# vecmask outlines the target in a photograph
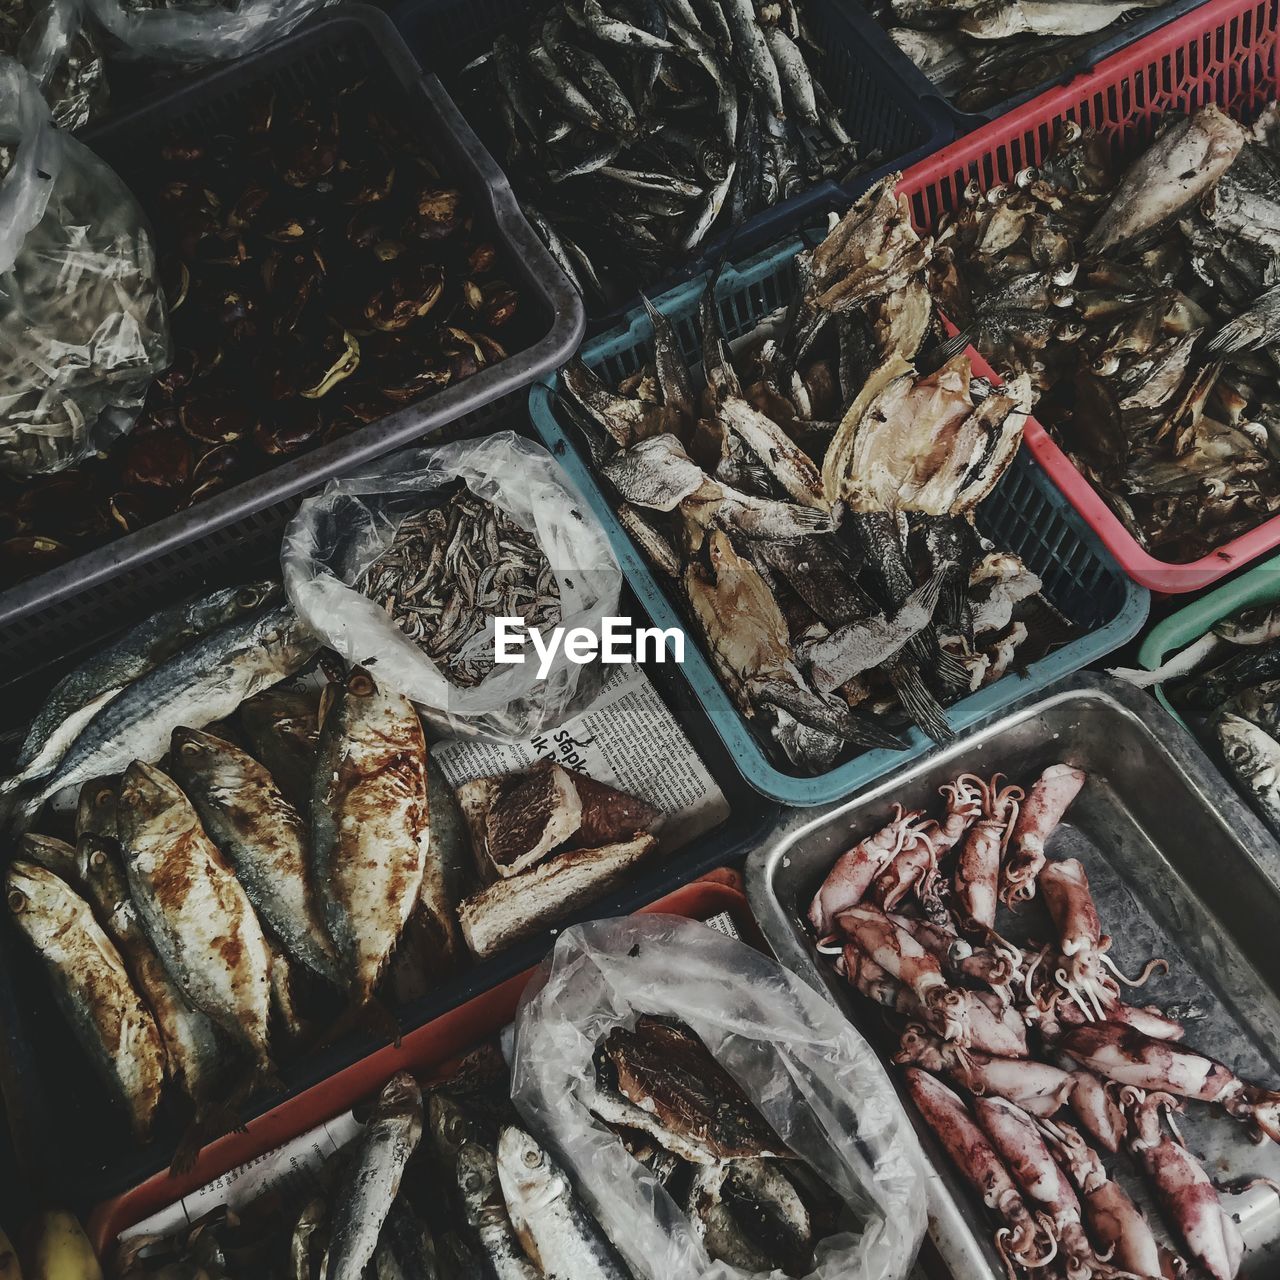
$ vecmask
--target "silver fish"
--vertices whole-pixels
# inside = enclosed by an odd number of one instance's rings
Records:
[[[79,889],[79,870],[76,849],[65,841],[54,837],[27,832],[18,843],[17,857],[37,864]]]
[[[311,810],[313,874],[325,924],[336,947],[354,999],[369,1000],[420,897],[430,837],[426,744],[421,722],[408,698],[379,686],[368,673],[356,667],[343,686],[329,686],[335,692],[321,731]]]
[[[35,863],[18,860],[11,864],[5,879],[7,904],[16,926],[31,941],[50,977],[57,1001],[101,1077],[127,1108],[135,1135],[142,1139],[148,1135],[160,1099],[166,1068],[165,1051],[153,1017],[132,984],[120,954],[95,919],[89,904],[58,876]]]
[[[1111,195],[1106,208],[1086,238],[1087,246],[1098,253],[1129,240],[1167,220],[1205,193],[1231,165],[1245,144],[1244,129],[1215,106],[1209,105],[1167,127],[1121,178]]]
[[[1280,743],[1257,726],[1235,715],[1227,714],[1220,717],[1216,726],[1216,732],[1224,757],[1245,790],[1252,799],[1272,830],[1280,834]]]
[[[466,1142],[458,1152],[456,1174],[467,1222],[478,1241],[496,1280],[539,1280],[543,1272],[529,1262],[510,1219],[499,1178],[497,1163],[492,1152],[478,1142]]]
[[[548,1280],[631,1280],[631,1274],[614,1247],[573,1191],[565,1174],[526,1131],[511,1125],[500,1134],[497,1157],[499,1178],[511,1221],[525,1249]]]
[[[125,870],[117,846],[87,832],[79,839],[76,850],[79,881],[102,926],[122,956],[135,985],[152,1012],[165,1047],[171,1077],[192,1099],[200,1112],[213,1102],[223,1076],[223,1048],[212,1020],[188,1001],[165,967],[146,932],[130,895]]]
[[[801,51],[782,28],[770,24],[764,27],[765,39],[779,75],[788,104],[796,115],[807,124],[816,128],[820,123],[812,76]]]
[[[588,30],[598,39],[606,43],[618,44],[624,47],[669,53],[673,48],[671,42],[631,24],[612,17],[602,8],[598,0],[583,0],[582,11]]]
[[[16,760],[16,777],[0,785],[0,792],[51,770],[95,713],[131,683],[206,633],[228,622],[252,612],[281,597],[280,585],[265,581],[229,588],[156,612],[100,651],[56,684],[33,719]]]
[[[271,996],[271,951],[251,903],[236,876],[202,828],[192,805],[174,782],[156,767],[137,761],[125,773],[119,796],[120,833],[132,899],[162,961],[189,1000],[239,1043],[247,1044],[261,1070],[270,1071],[269,1020]]]
[[[322,922],[311,883],[307,826],[296,810],[287,802],[266,769],[244,751],[203,731],[183,727],[175,730],[171,740],[172,774],[193,804],[204,829],[231,866],[262,921],[272,930],[289,956],[332,983],[341,985],[336,953]]]
[[[198,728],[231,714],[241,702],[301,668],[318,651],[318,643],[287,605],[234,621],[205,636],[138,679],[99,710],[81,730],[54,770],[39,780],[33,793],[24,798],[15,819],[23,830],[47,800],[61,790],[125,768],[134,760],[156,761],[166,752],[172,730],[181,725]]]
[[[979,40],[1003,40],[1025,35],[1044,36],[1062,36],[1088,34],[1109,26],[1124,14],[1138,8],[1152,7],[1161,0],[1115,0],[1111,3],[1096,0],[989,0],[961,16],[956,28],[966,35]]]
[[[1215,623],[1212,628],[1213,634],[1234,644],[1250,646],[1270,643],[1280,638],[1280,604],[1267,604],[1243,610]]]
[[[1280,739],[1280,680],[1269,680],[1237,692],[1223,704],[1222,709],[1254,724],[1274,738]]]
[[[721,7],[725,15],[733,40],[733,55],[743,73],[779,120],[785,119],[785,107],[778,69],[771,55],[761,25],[757,19],[753,0],[721,0]]]
[[[264,765],[287,800],[302,814],[309,809],[312,778],[320,724],[319,691],[310,688],[298,690],[275,686],[244,702],[237,713],[237,719],[253,756]]]
[[[382,1089],[366,1127],[352,1145],[346,1168],[334,1193],[331,1237],[320,1280],[359,1280],[374,1255],[380,1233],[399,1190],[406,1164],[420,1141],[423,1126],[422,1093],[412,1076],[402,1072],[392,1077]]]

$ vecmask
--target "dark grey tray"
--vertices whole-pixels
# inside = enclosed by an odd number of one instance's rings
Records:
[[[1050,857],[1078,857],[1084,865],[1119,967],[1131,973],[1154,955],[1169,959],[1170,974],[1154,978],[1135,1002],[1178,1007],[1187,1027],[1186,1043],[1221,1059],[1245,1078],[1266,1085],[1280,1084],[1280,951],[1274,943],[1280,914],[1280,848],[1238,799],[1193,739],[1150,698],[1117,680],[1088,673],[1074,676],[976,725],[962,737],[849,802],[795,819],[747,860],[747,893],[753,911],[777,957],[835,1003],[879,1049],[891,1051],[879,1019],[815,950],[803,917],[810,899],[838,854],[888,821],[892,804],[933,808],[939,786],[964,771],[1007,773],[1015,782],[1032,781],[1047,764],[1063,760],[1087,770],[1090,779],[1049,844]],[[985,1214],[906,1100],[938,1175],[930,1184],[930,1232],[953,1274],[966,1280],[999,1280],[1003,1276]],[[1228,1182],[1257,1175],[1280,1179],[1280,1144],[1255,1145],[1242,1125],[1191,1102],[1178,1125],[1215,1180]],[[1274,1192],[1261,1188],[1230,1200],[1248,1249],[1239,1275],[1246,1280],[1275,1276],[1280,1265],[1280,1205]],[[1129,1175],[1122,1159],[1120,1180],[1140,1204],[1153,1205],[1151,1191]],[[1022,915],[1038,918],[1042,906],[1033,902]]]
[[[9,671],[38,659],[70,633],[99,634],[120,616],[118,591],[144,601],[184,557],[188,545],[215,535],[226,549],[257,529],[253,516],[404,444],[449,428],[469,434],[501,415],[532,382],[562,364],[578,346],[586,324],[581,301],[524,218],[502,172],[463,119],[436,76],[423,73],[385,13],[363,5],[336,7],[294,34],[232,64],[147,101],[83,135],[83,141],[129,176],[159,133],[186,119],[213,133],[221,116],[249,87],[265,82],[304,84],[326,78],[377,74],[398,97],[401,114],[418,122],[424,139],[468,194],[479,219],[489,224],[527,307],[536,314],[535,341],[503,361],[434,396],[379,419],[351,435],[281,463],[194,506],[72,559],[68,563],[0,592],[0,657]]]

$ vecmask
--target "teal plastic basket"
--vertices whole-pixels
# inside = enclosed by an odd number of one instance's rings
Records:
[[[997,544],[1018,553],[1043,582],[1043,595],[1083,633],[1033,664],[960,701],[948,709],[948,720],[958,731],[1019,698],[1097,660],[1134,637],[1147,619],[1150,592],[1132,582],[1024,449],[977,515],[978,527]],[[870,749],[826,772],[811,777],[777,767],[721,685],[695,632],[689,631],[682,670],[748,782],[766,795],[793,806],[815,806],[844,798],[931,748],[931,740],[913,728],[906,750]],[[544,443],[558,457],[602,521],[628,581],[660,628],[685,627],[681,615],[614,513],[589,466],[557,415],[558,379],[535,388],[529,401],[532,421]],[[724,334],[730,341],[791,300],[797,287],[794,259],[803,241],[793,237],[741,264],[724,266],[716,289]],[[581,358],[612,386],[652,356],[652,325],[639,308],[614,329],[585,345]],[[688,364],[693,368],[700,348],[697,326],[698,300],[705,285],[705,276],[678,286],[656,300],[658,309],[672,320]],[[971,348],[975,374],[989,372]]]
[[[1212,591],[1163,620],[1144,637],[1138,656],[1141,666],[1154,671],[1166,660],[1198,640],[1222,619],[1243,609],[1280,601],[1280,554]],[[1161,683],[1154,686],[1152,691],[1163,707],[1184,727],[1189,727],[1170,702]]]

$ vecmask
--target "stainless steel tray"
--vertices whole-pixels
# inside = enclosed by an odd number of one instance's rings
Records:
[[[886,1057],[893,1042],[879,1014],[840,979],[811,946],[803,911],[837,854],[888,821],[893,803],[936,810],[937,787],[963,771],[1003,772],[1027,784],[1048,764],[1063,759],[1087,771],[1090,779],[1049,846],[1050,857],[1078,857],[1085,866],[1117,964],[1128,973],[1155,954],[1169,959],[1170,975],[1154,978],[1144,992],[1152,1003],[1175,1010],[1187,1022],[1187,1043],[1224,1061],[1246,1079],[1280,1087],[1280,847],[1243,805],[1194,740],[1148,696],[1107,677],[1083,674],[1017,704],[849,802],[794,818],[747,860],[747,893],[756,917],[777,957],[834,1002]],[[931,1236],[957,1280],[1001,1280],[1004,1272],[992,1247],[986,1215],[906,1101],[938,1176],[931,1183]],[[1219,1182],[1258,1175],[1280,1180],[1280,1145],[1254,1145],[1244,1127],[1200,1104],[1190,1103],[1180,1126],[1190,1147]],[[1227,1202],[1239,1221],[1248,1248],[1240,1275],[1258,1280],[1280,1274],[1280,1197],[1261,1188]],[[1140,1205],[1153,1206],[1153,1199],[1122,1157],[1109,1162]],[[1037,901],[1021,913],[1031,920],[1043,910]]]

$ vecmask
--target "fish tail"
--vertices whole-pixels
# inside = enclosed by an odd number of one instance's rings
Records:
[[[972,329],[967,328],[960,331],[930,351],[928,355],[928,364],[935,364],[939,367],[946,364],[964,351],[971,345],[973,336]]]
[[[1260,328],[1253,319],[1245,315],[1228,322],[1212,337],[1204,345],[1203,351],[1208,355],[1230,354],[1257,347],[1261,335]]]
[[[941,744],[951,741],[955,735],[946,718],[944,710],[927,686],[917,667],[912,663],[900,661],[893,664],[889,672],[890,680],[904,709],[912,721],[937,743]]]
[[[866,747],[902,750],[908,746],[907,741],[863,712],[851,708],[846,723],[846,736],[849,740]]]

